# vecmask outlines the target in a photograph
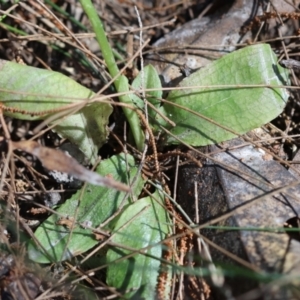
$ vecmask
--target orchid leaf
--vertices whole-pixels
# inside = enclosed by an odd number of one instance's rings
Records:
[[[93,92],[66,76],[60,73],[43,69],[36,68],[8,61],[0,60],[0,97],[1,101],[8,109],[4,110],[4,113],[9,116],[25,120],[36,120],[48,118],[51,114],[45,114],[44,111],[59,109],[71,103],[82,102],[86,101],[94,95]],[[53,129],[60,135],[76,145],[86,156],[88,160],[93,163],[95,162],[99,148],[105,143],[108,134],[107,129],[108,119],[112,111],[112,107],[108,104],[98,103],[92,103],[84,106],[77,112],[59,118],[59,124]]]
[[[164,145],[177,144],[181,143],[178,139],[192,146],[201,146],[218,143],[236,137],[236,134],[242,134],[269,122],[280,114],[287,103],[288,97],[287,90],[281,86],[287,84],[289,80],[288,71],[279,65],[275,54],[268,44],[250,46],[226,55],[194,73],[180,82],[182,88],[171,91],[167,99],[169,102],[164,104],[161,111],[177,125],[173,128],[169,127],[170,132],[176,137],[166,134],[162,137]]]

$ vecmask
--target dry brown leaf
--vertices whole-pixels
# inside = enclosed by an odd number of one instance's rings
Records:
[[[94,234],[95,239],[99,241],[103,241],[106,237],[102,234],[95,232],[93,232]]]
[[[61,218],[55,223],[58,225],[65,226],[69,229],[71,229],[73,226],[74,222],[74,218],[70,217],[66,217],[68,218]]]
[[[87,169],[81,165],[72,157],[67,155],[62,151],[42,146],[34,141],[21,141],[17,142],[12,142],[13,147],[16,149],[20,149],[35,156],[40,160],[44,167],[51,171],[57,171],[66,173],[82,181],[85,181],[91,184],[110,187],[118,190],[126,192],[130,191],[130,187],[122,183],[118,182],[113,179],[109,177],[103,177],[98,174]]]

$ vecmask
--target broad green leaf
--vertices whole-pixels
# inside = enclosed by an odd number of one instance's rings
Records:
[[[266,43],[250,46],[227,55],[203,68],[181,81],[180,87],[203,86],[199,88],[174,90],[170,93],[167,100],[183,107],[179,108],[171,104],[165,103],[162,109],[165,115],[176,123],[176,127],[170,129],[171,133],[185,142],[194,146],[201,146],[221,142],[235,137],[235,135],[200,117],[183,109],[186,108],[202,115],[238,133],[243,134],[272,120],[281,113],[287,102],[288,96],[286,89],[276,87],[288,83],[288,72],[277,63],[276,55]],[[248,87],[242,88],[238,87],[204,87],[216,85],[266,85],[266,87]],[[169,135],[165,135],[164,145],[176,144],[181,143]]]
[[[142,91],[144,89],[156,89],[155,91],[151,91],[147,92],[147,101],[148,101],[158,108],[161,103],[160,98],[162,97],[161,82],[158,74],[155,68],[151,65],[147,65],[144,69],[144,73],[140,72],[137,76],[132,83],[132,88],[138,91]],[[144,101],[134,94],[131,94],[132,102],[137,105],[140,109],[144,110]],[[155,110],[148,106],[148,112],[150,117],[155,118],[156,114]],[[150,122],[151,124],[151,119]]]
[[[23,111],[27,111],[36,113],[48,110],[60,108],[75,101],[70,99],[73,98],[79,100],[91,98],[94,94],[93,92],[64,75],[60,73],[32,67],[2,60],[0,60],[0,97],[1,101],[5,106]],[[68,139],[79,147],[89,160],[93,163],[96,159],[99,148],[106,141],[107,135],[107,125],[109,116],[112,111],[112,107],[107,104],[95,103],[81,109],[79,112],[65,118],[61,118],[61,123],[54,128],[61,136]],[[43,119],[50,116],[37,116],[20,113],[4,111],[6,115],[25,120],[32,120]]]
[[[125,193],[104,187],[101,187],[88,184],[84,191],[84,194],[81,196],[82,191],[79,191],[57,209],[59,215],[53,214],[39,226],[35,233],[37,239],[47,252],[45,254],[42,249],[36,247],[33,243],[29,245],[28,250],[29,257],[33,260],[40,263],[45,263],[63,261],[88,250],[99,243],[90,229],[78,224],[90,224],[90,227],[96,228],[114,213],[118,208],[125,195]],[[126,184],[128,176],[132,180],[137,171],[133,157],[128,155],[121,154],[113,157],[102,162],[95,172],[103,176],[109,176]],[[75,227],[70,240],[68,240],[70,235],[70,230],[63,226],[57,224],[61,215],[72,220],[77,207],[79,207],[78,214],[76,219],[78,223]],[[137,183],[133,189],[133,195],[139,194],[143,184],[143,181],[139,175]],[[127,175],[126,160],[130,168],[129,173]],[[67,245],[67,252],[63,251]],[[130,200],[126,199],[125,205]]]
[[[168,221],[165,208],[156,202],[157,200],[163,205],[163,195],[156,191],[151,197],[147,197],[139,200],[133,204],[128,206],[117,221],[113,233],[112,242],[122,245],[125,249],[118,247],[111,248],[107,253],[107,260],[109,264],[107,271],[107,283],[116,288],[123,293],[127,290],[134,289],[134,291],[124,295],[128,299],[155,299],[157,281],[161,266],[161,262],[163,247],[159,242],[163,240],[169,232]],[[124,256],[146,247],[150,247],[144,253],[148,255],[136,254],[123,260],[116,261]],[[166,280],[171,280],[169,275]],[[128,248],[134,249],[130,252]]]

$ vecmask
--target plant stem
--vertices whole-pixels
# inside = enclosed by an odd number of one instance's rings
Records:
[[[109,43],[106,36],[103,25],[100,18],[91,1],[92,0],[80,0],[80,2],[91,23],[92,27],[94,31],[105,61],[109,72],[112,78],[117,77],[114,83],[116,90],[120,93],[129,92],[128,80],[124,75],[119,75],[118,77],[119,70],[114,58],[113,52]],[[142,151],[144,146],[145,137],[141,127],[139,117],[133,110],[123,107],[123,111],[130,126],[131,131],[135,141],[138,150]],[[128,94],[119,97],[120,102],[121,102],[133,105],[131,98]]]

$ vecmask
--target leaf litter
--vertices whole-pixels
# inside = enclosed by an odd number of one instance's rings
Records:
[[[116,181],[114,179],[107,177],[103,177],[94,172],[87,169],[81,165],[73,158],[62,151],[42,146],[37,142],[28,140],[28,141],[11,142],[15,149],[20,149],[37,157],[41,162],[45,168],[51,171],[56,171],[66,173],[82,181],[101,186],[105,186],[113,188],[122,191],[129,192],[131,188],[126,185]]]

